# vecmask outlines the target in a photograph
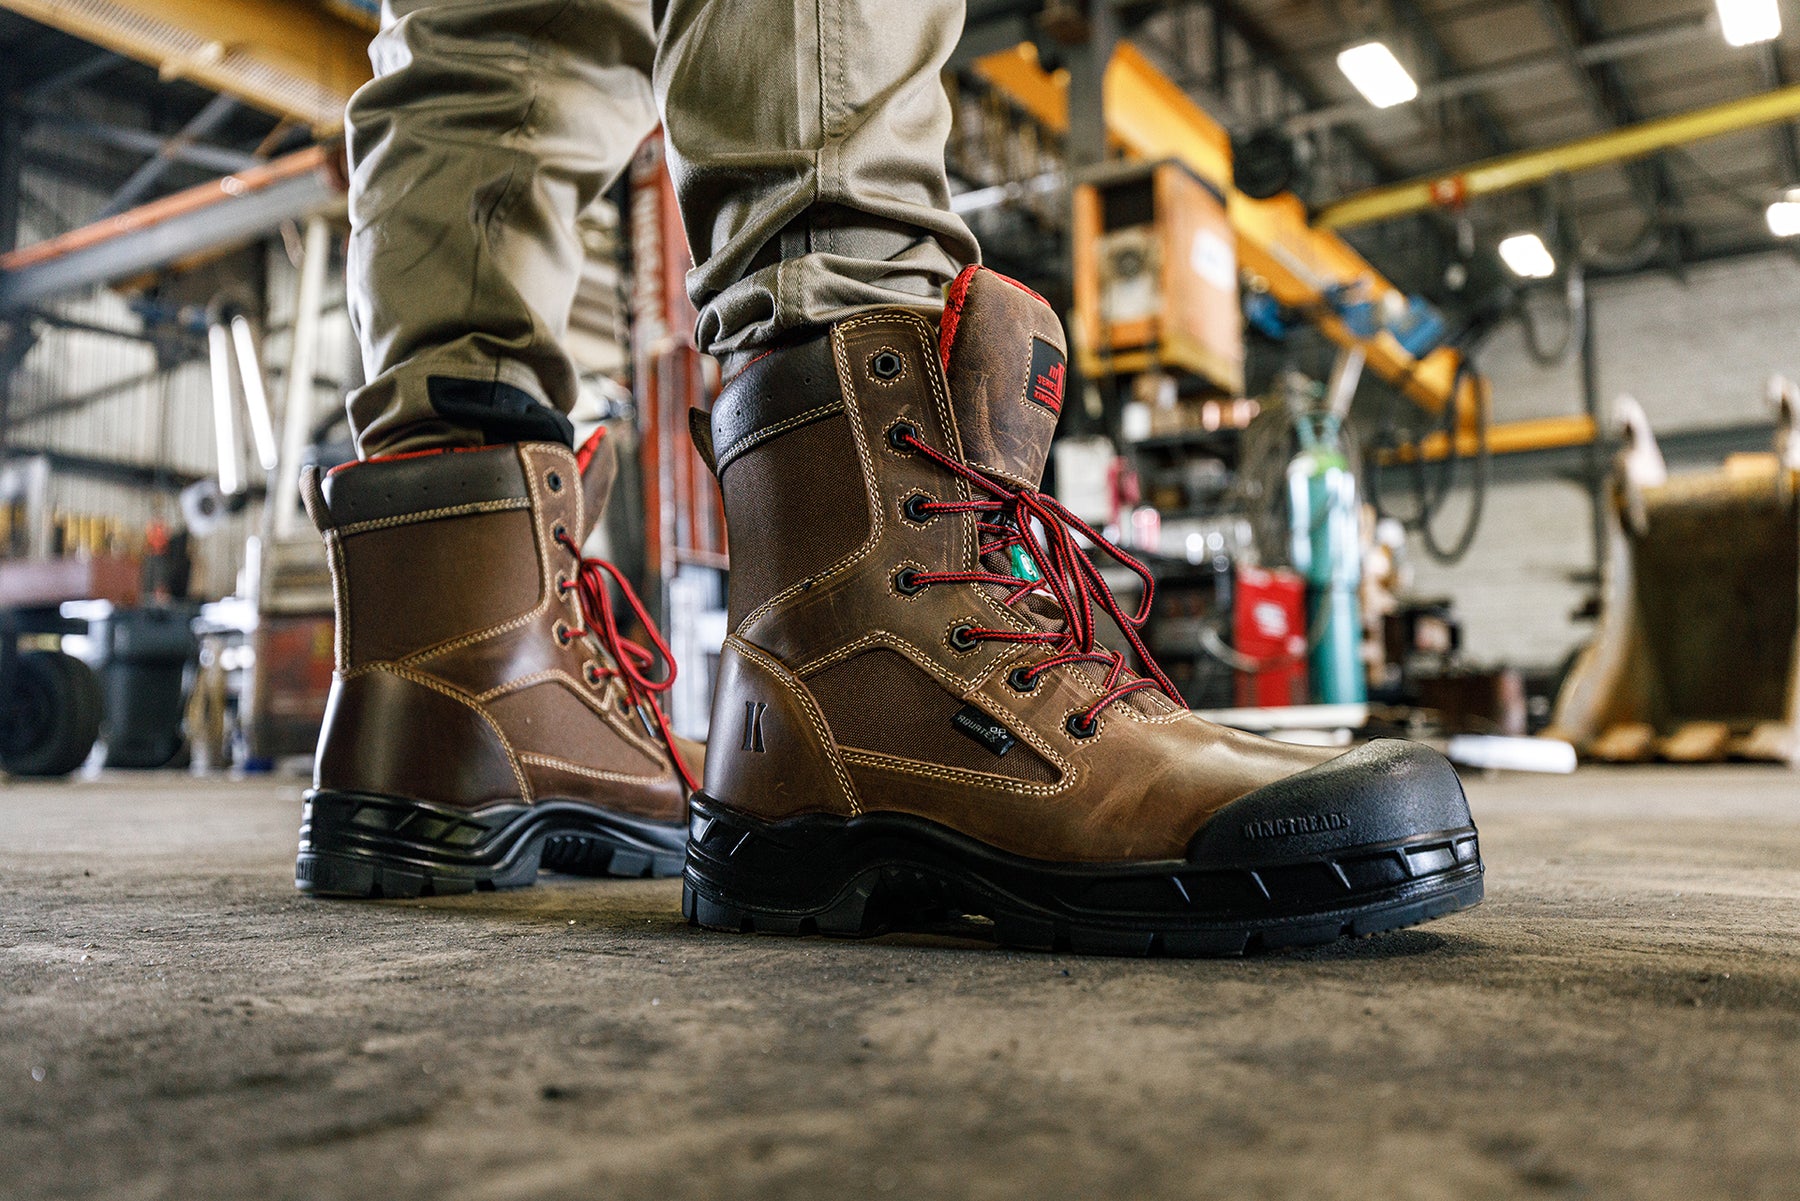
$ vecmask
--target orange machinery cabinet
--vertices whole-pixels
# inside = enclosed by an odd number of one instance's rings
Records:
[[[1179,163],[1165,162],[1104,170],[1078,184],[1073,197],[1075,338],[1078,362],[1088,378],[1161,370],[1192,375],[1217,392],[1236,395],[1242,392],[1244,352],[1235,237],[1222,195]]]

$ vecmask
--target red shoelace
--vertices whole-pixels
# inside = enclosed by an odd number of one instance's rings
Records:
[[[579,566],[576,579],[559,581],[561,592],[577,590],[586,628],[567,631],[568,638],[596,637],[613,666],[600,662],[591,664],[591,683],[616,676],[622,680],[629,701],[641,715],[647,713],[678,774],[691,793],[699,787],[679,750],[658,696],[672,688],[678,670],[668,647],[632,587],[612,563],[596,558],[583,557],[580,547],[566,531],[557,530],[556,540],[575,558]],[[620,631],[607,582],[614,582],[655,646],[653,651],[625,638]],[[651,676],[660,658],[667,671],[659,680]]]
[[[986,498],[954,502],[927,500],[909,503],[909,510],[921,514],[975,513],[981,538],[978,558],[1021,547],[1042,574],[1039,580],[987,571],[921,572],[905,568],[896,578],[896,585],[911,590],[943,582],[988,585],[1009,589],[1004,601],[1012,606],[1035,592],[1046,592],[1062,610],[1063,629],[1024,631],[964,626],[953,632],[970,642],[991,641],[1041,645],[1054,653],[1031,667],[1014,668],[1014,685],[1028,692],[1044,672],[1063,665],[1087,662],[1106,665],[1102,697],[1070,721],[1071,731],[1084,738],[1096,731],[1098,715],[1112,702],[1141,690],[1156,689],[1185,708],[1185,701],[1150,653],[1139,632],[1150,614],[1154,584],[1149,568],[1113,544],[1052,497],[1033,489],[1017,488],[973,468],[922,442],[911,424],[901,424],[891,432],[895,443],[923,455],[986,494]],[[1143,581],[1143,597],[1135,613],[1126,615],[1098,570],[1076,542],[1076,532]],[[1148,675],[1131,675],[1124,655],[1096,643],[1096,607],[1117,623]]]

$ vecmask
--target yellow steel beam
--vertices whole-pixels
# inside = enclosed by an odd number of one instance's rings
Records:
[[[368,31],[314,4],[291,0],[0,0],[1,7],[156,67],[168,78],[183,78],[329,135],[341,126],[344,104],[354,89],[369,78]]]
[[[1291,194],[1260,202],[1235,191],[1232,180],[1229,134],[1130,45],[1121,43],[1108,67],[1103,86],[1109,137],[1129,155],[1146,160],[1178,159],[1227,196],[1229,217],[1237,233],[1239,261],[1244,270],[1266,282],[1272,294],[1284,304],[1314,312],[1328,287],[1363,282],[1378,299],[1398,291],[1339,236],[1310,227],[1304,206]],[[1362,345],[1368,367],[1427,410],[1438,412],[1449,399],[1458,361],[1455,353],[1444,349],[1417,360],[1386,332],[1363,341],[1334,316],[1322,313],[1315,319],[1323,333],[1342,346]],[[977,60],[975,71],[1051,130],[1063,131],[1068,125],[1066,74],[1043,71],[1030,43]]]
[[[1406,215],[1436,206],[1455,207],[1470,199],[1535,184],[1552,177],[1634,159],[1675,146],[1800,117],[1800,84],[1676,115],[1651,120],[1555,146],[1509,154],[1440,175],[1369,189],[1324,207],[1315,222],[1324,228],[1342,229]]]

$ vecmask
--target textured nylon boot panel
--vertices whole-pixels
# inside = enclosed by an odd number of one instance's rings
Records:
[[[350,666],[392,659],[488,628],[530,611],[540,602],[541,573],[530,512],[518,510],[396,525],[340,537],[348,579],[347,631]]]
[[[778,435],[732,461],[723,481],[732,574],[729,607],[729,622],[735,630],[748,614],[773,596],[850,555],[869,538],[871,524],[869,501],[847,418],[839,413]]]
[[[805,683],[825,715],[835,741],[843,747],[969,771],[999,775],[1036,783],[1053,783],[1060,777],[1057,769],[1012,732],[1013,741],[1002,754],[995,754],[989,745],[961,731],[955,720],[966,704],[939,685],[932,677],[897,652],[884,649],[864,652],[807,678]]]
[[[662,761],[596,718],[594,710],[561,680],[537,684],[488,702],[486,709],[508,734],[516,753],[548,756],[578,765],[622,775],[653,777],[663,772]]]

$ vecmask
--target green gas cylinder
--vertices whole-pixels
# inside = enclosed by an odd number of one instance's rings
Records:
[[[1319,703],[1360,703],[1366,700],[1366,678],[1361,656],[1362,630],[1359,599],[1361,564],[1360,511],[1357,479],[1343,450],[1341,418],[1328,411],[1311,410],[1298,413],[1294,419],[1301,450],[1288,465],[1286,476],[1290,509],[1290,553],[1294,568],[1307,580],[1310,684],[1313,700]]]

